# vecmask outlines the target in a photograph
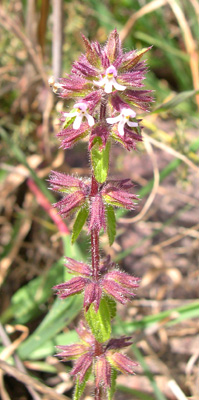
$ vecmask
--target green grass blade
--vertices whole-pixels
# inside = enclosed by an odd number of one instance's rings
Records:
[[[154,394],[157,400],[167,400],[163,393],[160,390],[157,385],[153,375],[150,371],[150,370],[145,360],[140,351],[135,345],[132,346],[134,354],[137,360],[142,367],[144,371],[145,375],[149,380],[154,392]]]
[[[55,337],[57,333],[61,331],[65,327],[75,318],[82,308],[82,300],[81,296],[75,296],[74,298],[70,297],[62,301],[58,298],[54,303],[52,308],[39,326],[29,338],[23,343],[21,345],[18,350],[18,353],[21,359],[27,359],[31,357],[31,353],[39,348],[49,340]]]
[[[194,301],[193,303],[183,306],[174,308],[169,310],[163,311],[157,314],[147,316],[138,321],[134,321],[130,323],[128,321],[127,323],[118,321],[116,324],[114,324],[113,330],[115,334],[129,334],[135,331],[140,330],[144,330],[153,325],[156,324],[165,319],[165,325],[170,326],[178,323],[184,320],[195,318],[199,318],[199,301]],[[173,314],[175,317],[174,319],[172,318]],[[176,316],[177,313],[177,318]]]
[[[131,395],[141,400],[154,400],[154,397],[148,394],[135,389],[132,389],[123,385],[117,385],[116,388],[118,391],[129,394],[133,394]]]
[[[190,58],[188,54],[169,44],[168,43],[166,40],[159,39],[156,37],[154,37],[143,32],[138,31],[134,33],[134,37],[158,48],[168,53],[171,55],[175,56],[188,63],[190,59]]]
[[[19,289],[14,294],[11,299],[11,307],[3,314],[1,318],[1,322],[4,323],[12,317],[16,323],[24,324],[33,319],[37,316],[44,312],[45,308],[41,308],[40,306],[45,303],[52,294],[52,286],[53,286],[59,283],[63,280],[64,273],[63,266],[63,259],[61,259],[52,265],[51,269],[42,275],[32,280],[28,283]]]
[[[179,93],[170,100],[160,105],[153,110],[152,113],[159,113],[167,111],[172,109],[179,105],[179,104],[196,95],[199,94],[199,90],[189,90],[191,91],[186,91]]]

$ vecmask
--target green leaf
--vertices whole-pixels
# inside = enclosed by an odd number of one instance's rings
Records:
[[[107,204],[106,206],[106,210],[107,226],[107,230],[109,241],[110,247],[113,243],[116,235],[116,221],[114,209],[112,206]]]
[[[79,376],[76,381],[75,391],[73,396],[73,400],[79,400],[85,388],[86,383],[88,380],[91,372],[91,368],[89,368],[85,375],[84,379],[82,383],[79,382]]]
[[[82,208],[78,213],[76,219],[74,223],[72,235],[72,239],[71,240],[72,244],[76,241],[87,219],[89,214],[89,209],[87,208]]]
[[[117,372],[116,370],[112,368],[111,373],[111,387],[112,388],[108,389],[108,400],[112,400],[116,389],[116,384]]]
[[[109,164],[109,156],[110,146],[110,142],[107,142],[107,143],[105,148],[100,150],[101,145],[98,140],[93,147],[91,153],[91,158],[92,166],[94,171],[95,179],[100,183],[101,183],[105,182],[107,177]]]
[[[108,296],[103,297],[106,299],[107,304],[109,308],[110,318],[112,319],[116,316],[117,310],[117,305],[115,301],[116,300],[114,300],[110,297]]]
[[[185,91],[180,93],[175,96],[170,100],[167,102],[162,104],[156,108],[153,112],[154,113],[158,113],[167,111],[174,108],[175,107],[189,98],[195,95],[199,94],[199,90],[193,90],[189,91]]]
[[[109,306],[106,298],[102,298],[100,304],[98,311],[96,313],[93,305],[92,303],[88,311],[89,312],[85,312],[85,317],[88,323],[93,334],[98,342],[102,343],[106,341],[110,338],[111,332],[111,317],[109,309]]]

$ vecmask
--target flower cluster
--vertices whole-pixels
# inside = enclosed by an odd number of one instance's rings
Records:
[[[72,295],[84,292],[84,308],[86,313],[93,302],[96,313],[98,311],[101,299],[103,295],[107,295],[111,297],[122,304],[125,304],[135,296],[133,290],[139,286],[138,284],[139,278],[130,275],[117,269],[114,263],[111,263],[109,256],[105,261],[100,264],[97,280],[93,275],[92,267],[84,263],[76,261],[70,258],[66,258],[68,271],[76,276],[67,282],[56,285],[53,289],[56,290],[57,295],[62,299],[66,298]]]
[[[76,212],[82,208],[86,208],[90,211],[89,222],[89,233],[95,226],[99,232],[103,227],[106,231],[106,215],[105,208],[108,204],[131,210],[133,210],[135,205],[133,201],[138,199],[136,195],[129,192],[134,186],[129,179],[121,180],[111,180],[99,186],[98,191],[95,196],[92,196],[91,191],[91,183],[89,179],[85,180],[77,178],[61,173],[52,171],[51,176],[49,180],[52,190],[63,193],[64,195],[63,199],[54,204],[58,211],[62,216],[64,218],[71,214],[72,212]]]
[[[93,370],[96,380],[96,388],[99,389],[102,387],[109,388],[111,387],[111,374],[113,369],[126,373],[134,374],[134,367],[138,365],[138,364],[134,362],[128,357],[118,351],[132,344],[131,337],[122,337],[118,339],[111,339],[106,343],[96,343],[95,337],[91,333],[81,320],[79,327],[76,330],[80,337],[81,342],[77,344],[62,346],[57,346],[58,350],[60,349],[62,353],[58,353],[57,356],[62,358],[64,361],[75,360],[75,364],[71,372],[71,375],[77,376],[78,374],[80,383],[82,383],[87,372]]]
[[[57,82],[51,77],[49,82],[55,92],[58,92],[60,97],[66,99],[73,98],[78,100],[74,105],[70,112],[63,112],[61,116],[61,131],[57,134],[61,141],[61,146],[65,149],[69,148],[74,145],[77,141],[89,135],[89,147],[93,147],[94,138],[101,137],[103,147],[109,138],[116,140],[129,150],[135,147],[135,142],[141,140],[141,128],[139,125],[140,119],[136,120],[136,109],[148,111],[148,106],[152,99],[148,90],[143,90],[143,81],[147,69],[145,61],[140,61],[142,57],[151,47],[138,51],[134,50],[123,54],[118,33],[115,29],[110,35],[105,47],[100,46],[97,42],[90,43],[83,35],[83,39],[86,49],[86,53],[80,56],[78,61],[74,62],[71,73]],[[99,106],[103,101],[107,101],[107,108],[109,111],[109,116],[100,117],[98,112]],[[100,127],[103,123],[103,129]]]

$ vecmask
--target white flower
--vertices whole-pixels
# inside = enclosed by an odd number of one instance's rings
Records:
[[[64,113],[63,116],[67,118],[69,117],[74,118],[72,117],[76,117],[73,123],[73,129],[77,130],[78,129],[79,129],[81,124],[84,117],[86,118],[90,127],[92,127],[95,123],[94,118],[86,111],[88,107],[88,104],[84,103],[85,102],[75,103],[74,108],[76,110],[73,110],[69,113]]]
[[[108,124],[113,124],[118,123],[118,131],[121,136],[124,136],[124,126],[127,122],[128,127],[137,127],[138,125],[138,123],[129,121],[129,118],[135,118],[136,114],[132,109],[128,108],[123,108],[121,112],[118,116],[111,118],[107,118],[106,120]]]
[[[117,72],[116,68],[112,65],[106,69],[105,76],[101,79],[98,81],[93,81],[94,84],[98,86],[103,87],[104,85],[104,91],[107,93],[111,93],[112,91],[112,87],[113,87],[117,90],[122,91],[126,89],[126,86],[125,86],[118,84],[115,78],[117,77]]]

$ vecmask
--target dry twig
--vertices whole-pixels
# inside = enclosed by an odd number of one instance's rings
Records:
[[[11,342],[9,338],[2,325],[1,323],[0,325],[0,335],[2,342],[5,347],[5,349],[1,352],[0,357],[0,359],[5,360],[6,359],[15,352],[19,345],[27,336],[28,332],[28,328],[25,327],[20,325],[16,325],[16,329],[22,330],[22,335],[12,343]],[[14,354],[13,356],[17,367],[21,372],[26,373],[26,369],[21,361],[17,355],[18,354]],[[34,400],[38,400],[42,399],[40,397],[35,391],[32,387],[27,386],[27,389],[32,396]],[[6,399],[7,394],[4,388],[3,383],[3,375],[1,372],[0,376],[1,380],[2,392],[3,400],[7,400],[10,398],[9,397]]]
[[[27,386],[31,387],[37,390],[41,393],[48,395],[48,399],[51,400],[71,400],[66,396],[64,396],[57,393],[51,388],[48,387],[42,383],[28,375],[20,371],[6,362],[2,360],[0,360],[0,367],[6,374],[10,375]]]
[[[143,16],[159,8],[167,3],[167,0],[154,0],[149,3],[145,5],[139,10],[133,14],[132,15],[129,19],[120,33],[120,37],[121,41],[124,41],[130,32],[132,28],[136,21],[137,20]]]
[[[46,87],[49,88],[48,81],[40,59],[37,54],[33,47],[31,42],[25,35],[20,28],[20,24],[19,20],[10,18],[5,11],[4,11],[2,6],[0,6],[0,23],[3,27],[9,31],[10,31],[20,39],[26,49],[27,52],[32,61],[33,64],[36,70],[41,77]]]

